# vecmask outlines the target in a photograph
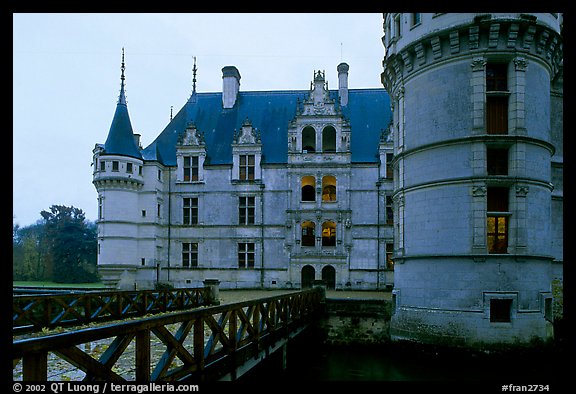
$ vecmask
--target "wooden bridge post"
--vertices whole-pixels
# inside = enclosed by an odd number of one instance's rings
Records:
[[[136,338],[135,364],[136,370],[136,381],[150,381],[150,365],[151,361],[150,336],[150,330],[137,331]]]
[[[22,359],[23,377],[23,381],[47,381],[47,371],[48,367],[47,364],[48,352],[43,351],[39,353],[33,353],[25,354]]]
[[[220,281],[217,279],[205,279],[203,282],[205,290],[204,291],[204,295],[205,299],[204,300],[207,305],[220,305],[219,294],[219,285]]]

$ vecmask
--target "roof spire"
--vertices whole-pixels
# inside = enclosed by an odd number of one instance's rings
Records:
[[[172,121],[173,117],[173,106],[170,106],[170,121]]]
[[[196,74],[197,70],[196,63],[196,58],[194,55],[193,60],[193,70],[192,68],[193,74],[193,81],[192,79],[193,84],[192,88],[192,92],[188,100],[188,102],[195,103],[196,101]]]
[[[124,80],[125,82],[124,70],[125,72],[124,52],[124,46],[122,49],[121,75],[121,83],[120,94],[118,100],[118,104],[126,105],[125,88],[124,90],[125,85]]]
[[[196,63],[196,58],[194,55],[193,60],[194,58],[193,71],[193,89],[192,94],[195,94],[196,92],[196,74],[197,70]]]

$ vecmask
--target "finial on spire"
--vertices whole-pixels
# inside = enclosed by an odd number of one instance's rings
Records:
[[[173,106],[171,106],[170,109],[170,121],[172,121],[173,117]]]
[[[197,70],[196,63],[196,58],[194,55],[193,60],[194,58],[193,71],[193,89],[192,94],[195,94],[196,92],[196,74]]]
[[[125,82],[125,77],[124,73],[125,69],[124,54],[124,46],[122,49],[121,75],[121,86],[120,93],[118,101],[118,104],[121,104],[126,105],[125,88],[124,90],[125,85],[124,80]]]

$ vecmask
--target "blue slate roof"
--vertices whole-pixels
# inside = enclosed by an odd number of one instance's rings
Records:
[[[135,142],[133,132],[128,112],[127,106],[123,100],[120,100],[117,105],[107,139],[104,145],[104,150],[103,154],[123,155],[142,159],[140,151]]]
[[[222,109],[222,93],[195,93],[154,141],[142,151],[142,157],[146,160],[157,160],[168,166],[176,166],[176,146],[178,135],[184,131],[188,122],[193,122],[199,131],[204,133],[207,155],[206,164],[216,165],[223,164],[232,164],[232,142],[235,129],[240,130],[243,122],[246,118],[250,119],[253,126],[260,131],[263,152],[262,163],[275,164],[288,163],[288,123],[296,116],[297,100],[301,102],[309,97],[309,90],[292,90],[290,91],[265,91],[239,92],[237,100],[232,109]],[[348,105],[341,108],[344,116],[349,120],[351,128],[351,145],[352,163],[378,163],[378,146],[381,132],[387,128],[391,115],[388,93],[383,89],[350,89]],[[337,100],[338,91],[334,90],[330,92],[330,97]]]

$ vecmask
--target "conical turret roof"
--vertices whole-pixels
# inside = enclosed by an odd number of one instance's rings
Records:
[[[133,131],[131,124],[126,101],[124,87],[124,50],[122,55],[121,78],[121,85],[120,94],[117,105],[107,139],[104,145],[104,154],[108,154],[123,155],[143,159],[139,148],[136,144]]]

